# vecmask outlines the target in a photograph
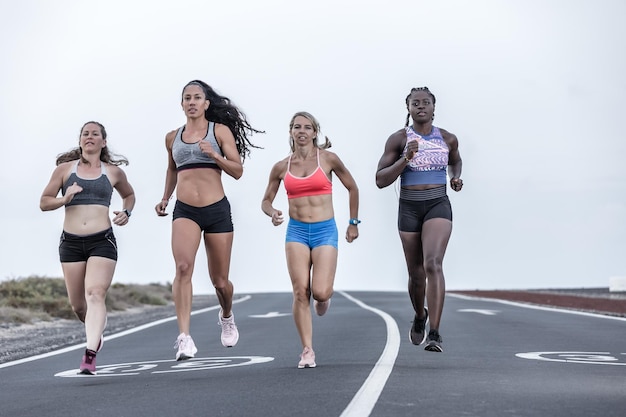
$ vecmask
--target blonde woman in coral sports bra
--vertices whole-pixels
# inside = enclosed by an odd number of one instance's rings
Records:
[[[338,232],[334,217],[332,198],[332,173],[336,175],[349,192],[349,204],[350,216],[345,237],[348,243],[358,238],[358,224],[359,192],[354,178],[336,154],[326,150],[331,145],[327,137],[324,144],[319,144],[320,128],[315,117],[306,112],[298,112],[292,118],[290,124],[290,136],[291,154],[273,166],[262,202],[262,211],[269,216],[276,227],[284,222],[283,213],[272,205],[282,180],[287,193],[289,209],[289,220],[286,233],[285,253],[293,291],[293,315],[303,348],[297,368],[312,368],[316,366],[312,340],[312,320],[310,301],[312,295],[316,312],[320,317],[327,312],[332,294],[337,263],[338,247]]]

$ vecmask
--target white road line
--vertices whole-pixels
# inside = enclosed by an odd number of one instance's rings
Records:
[[[446,297],[451,296],[457,298],[471,300],[476,300],[500,303],[503,304],[532,309],[547,311],[554,311],[563,313],[587,316],[622,321],[626,321],[626,317],[621,317],[589,312],[565,309],[554,307],[543,306],[511,301],[476,296],[472,296],[461,294],[446,293]]]
[[[392,371],[399,350],[400,342],[400,333],[397,324],[393,318],[385,312],[369,306],[342,291],[337,291],[343,296],[365,309],[373,312],[382,317],[385,322],[387,329],[387,341],[383,352],[366,380],[341,415],[341,417],[365,417],[370,415]]]
[[[34,356],[28,357],[13,361],[0,364],[0,369],[25,363],[57,355],[79,349],[85,349],[85,343],[81,343],[81,344],[70,346],[57,350]],[[105,337],[104,340],[107,341],[128,335],[152,327],[171,321],[176,320],[176,316],[158,320],[111,335]],[[191,315],[201,314],[202,313],[220,308],[221,306],[218,305],[198,310],[192,312]],[[247,295],[233,301],[233,304],[249,300],[251,296]]]

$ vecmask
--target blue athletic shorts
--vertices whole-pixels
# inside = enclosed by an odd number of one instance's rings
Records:
[[[287,229],[285,242],[294,242],[301,243],[307,246],[311,249],[325,245],[329,245],[338,248],[338,231],[334,217],[325,221],[310,223],[301,222],[290,218]]]

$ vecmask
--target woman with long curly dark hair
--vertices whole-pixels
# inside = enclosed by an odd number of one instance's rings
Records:
[[[192,359],[198,351],[190,334],[190,319],[192,303],[192,276],[197,251],[203,236],[208,262],[208,271],[221,308],[218,315],[221,328],[221,341],[224,347],[232,347],[237,343],[239,336],[232,311],[233,285],[229,278],[229,271],[234,231],[229,201],[225,195],[221,177],[223,172],[238,180],[243,174],[243,161],[254,145],[248,140],[248,135],[261,132],[252,128],[243,113],[226,97],[220,95],[212,87],[200,80],[193,80],[183,88],[181,105],[187,119],[185,125],[168,133],[165,139],[168,161],[163,199],[154,207],[158,216],[167,216],[166,209],[175,189],[177,199],[173,212],[172,235],[172,248],[176,270],[173,285],[173,293],[180,335],[176,339],[176,360]]]

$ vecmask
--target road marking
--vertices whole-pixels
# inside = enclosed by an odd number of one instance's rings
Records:
[[[57,350],[13,361],[0,364],[0,369],[49,357],[80,349],[85,349],[85,343],[81,343],[81,344],[70,346]],[[152,327],[171,321],[176,320],[176,316],[158,320],[111,335],[104,337],[104,341],[108,341],[134,333]],[[219,303],[218,305],[209,307],[191,312],[192,316],[220,308]],[[247,295],[238,299],[234,299],[232,303],[235,304],[251,299],[251,295]]]
[[[385,312],[375,308],[371,307],[342,291],[338,291],[342,295],[366,310],[372,311],[382,317],[385,322],[387,330],[387,341],[382,354],[362,386],[342,413],[340,417],[360,417],[369,416],[373,409],[390,375],[396,360],[400,344],[400,333],[397,324],[393,318]]]
[[[459,309],[458,312],[467,312],[480,314],[487,315],[495,315],[501,311],[497,310],[479,309],[478,309]]]
[[[271,318],[287,316],[291,315],[291,313],[285,313],[273,312],[269,312],[269,313],[261,315],[251,315],[248,317],[257,318]]]
[[[98,377],[131,376],[135,376],[142,373],[157,374],[172,373],[218,369],[259,364],[273,361],[274,357],[250,356],[235,356],[231,357],[216,357],[196,358],[184,361],[164,360],[141,362],[135,362],[98,366],[96,375],[87,375],[79,374],[77,369],[73,369],[60,372],[53,376],[68,378],[81,377],[91,378]]]
[[[516,357],[533,360],[557,362],[568,363],[581,363],[588,364],[611,365],[617,365],[621,366],[626,365],[626,353],[621,353],[613,356],[610,352],[566,352],[534,352],[520,353],[516,354]]]

